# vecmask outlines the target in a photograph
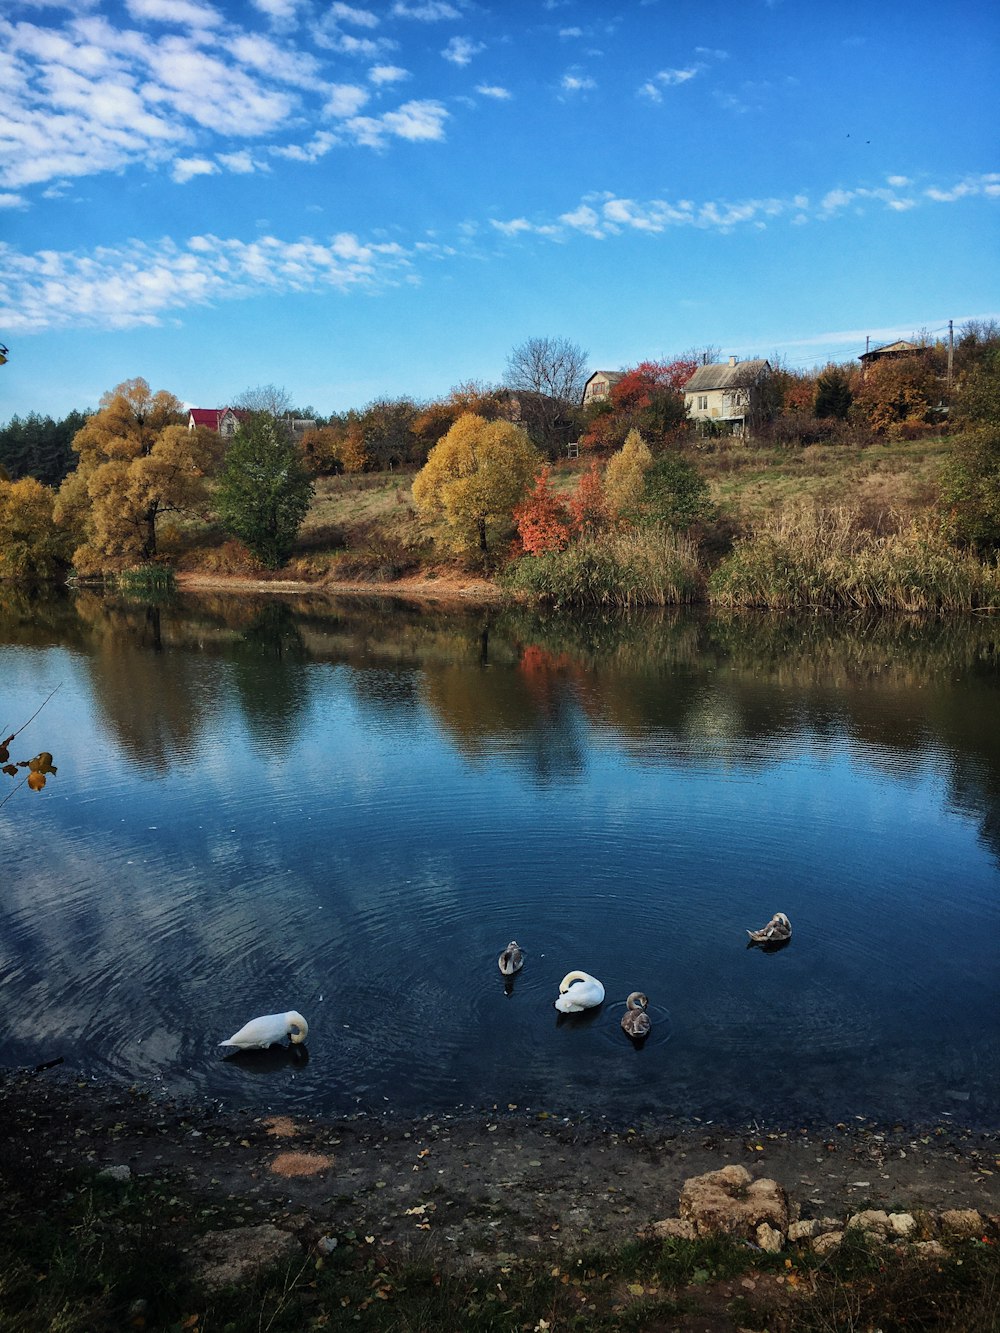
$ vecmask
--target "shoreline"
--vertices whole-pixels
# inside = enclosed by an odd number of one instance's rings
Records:
[[[0,1114],[18,1129],[24,1151],[62,1170],[124,1168],[133,1174],[174,1174],[192,1189],[215,1188],[256,1201],[262,1209],[304,1210],[327,1225],[377,1235],[403,1248],[433,1244],[434,1237],[416,1227],[412,1210],[447,1192],[450,1245],[476,1254],[483,1215],[500,1210],[489,1228],[491,1245],[520,1254],[537,1253],[541,1235],[549,1248],[622,1243],[676,1210],[677,1195],[685,1179],[735,1163],[778,1181],[806,1213],[845,1214],[862,1208],[915,1209],[974,1208],[989,1216],[1000,1215],[1000,1129],[981,1130],[948,1123],[885,1126],[866,1119],[818,1128],[729,1126],[689,1121],[633,1125],[497,1107],[410,1116],[392,1111],[329,1117],[243,1108],[214,1100],[180,1099],[143,1087],[88,1078],[63,1066],[57,1070],[0,1070]]]
[[[334,598],[341,595],[380,598],[389,597],[417,602],[495,604],[511,600],[508,594],[488,579],[458,578],[452,575],[430,578],[406,578],[391,582],[372,583],[352,582],[315,582],[285,579],[259,579],[233,575],[178,572],[175,576],[176,590],[180,593],[239,593],[270,594]]]

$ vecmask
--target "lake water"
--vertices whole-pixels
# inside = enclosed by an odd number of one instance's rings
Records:
[[[32,602],[6,591],[0,603],[0,741],[57,691],[10,748],[13,761],[51,750],[57,771],[39,793],[0,773],[0,1065],[31,1065],[62,1056],[71,1067],[243,1104],[332,1113],[377,1109],[416,1114],[464,1105],[606,1115],[617,1121],[677,1116],[806,1124],[855,1116],[1000,1124],[1000,619],[946,624],[708,619],[692,615],[582,620],[480,609],[448,614],[374,604],[184,597],[155,606],[85,591],[65,601]],[[224,1059],[216,1044],[254,1015],[294,1008],[310,1020],[306,1053]],[[561,1019],[552,1006],[562,975],[580,967],[604,981],[606,1003],[581,1019]],[[639,1050],[619,1030],[624,998],[634,988],[649,994],[653,1033]],[[746,932],[781,909],[794,924],[790,947],[770,954],[746,947]],[[511,937],[525,949],[526,965],[507,995],[495,958]]]

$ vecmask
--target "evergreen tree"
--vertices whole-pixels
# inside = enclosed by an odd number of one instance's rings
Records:
[[[223,526],[242,541],[268,568],[277,568],[287,560],[312,497],[313,484],[304,466],[297,447],[280,421],[268,412],[257,412],[240,425],[227,450],[216,495],[216,509]]]

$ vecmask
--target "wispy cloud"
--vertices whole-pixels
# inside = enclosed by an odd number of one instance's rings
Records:
[[[596,88],[596,81],[590,76],[568,72],[562,78],[560,85],[563,91],[571,94]]]
[[[341,233],[323,242],[304,237],[290,242],[269,235],[251,242],[212,235],[196,236],[179,245],[167,239],[151,246],[137,241],[88,253],[42,251],[30,256],[0,242],[0,260],[7,279],[0,314],[3,327],[24,333],[64,327],[94,327],[118,329],[157,324],[168,314],[195,305],[205,305],[259,294],[319,290],[373,289],[409,279],[410,256],[396,243],[365,243],[352,233]]]
[[[484,45],[464,36],[453,36],[441,53],[444,59],[459,66],[468,65],[474,57],[485,49]]]
[[[509,90],[501,86],[480,84],[476,86],[475,90],[479,95],[497,100],[509,100],[513,97]]]
[[[371,66],[365,84],[343,80],[341,56],[377,58],[394,43],[342,31],[338,23],[369,30],[381,22],[367,7],[336,2],[325,12],[324,27],[311,26],[299,36],[280,25],[256,32],[231,23],[218,8],[202,0],[124,0],[134,26],[118,26],[81,3],[49,24],[0,18],[0,61],[5,88],[4,133],[0,138],[0,189],[30,201],[30,187],[126,169],[134,163],[165,171],[178,185],[210,170],[192,163],[209,163],[217,170],[223,154],[252,153],[253,141],[295,135],[301,143],[278,146],[276,155],[314,162],[334,145],[324,134],[324,119],[357,120],[375,89],[386,90],[410,77],[408,70],[386,60]],[[359,124],[337,141],[349,145],[442,139],[446,113],[433,98],[424,98]],[[400,3],[396,8],[424,21],[446,17],[452,6]],[[468,38],[458,38],[451,57],[465,63],[481,48]],[[297,8],[290,0],[262,5],[271,19],[288,19]]]
[[[391,11],[394,17],[406,18],[424,22],[434,22],[446,20],[454,20],[461,17],[460,11],[444,0],[424,0],[424,3],[408,3],[404,0],[397,0]]]
[[[918,192],[909,190],[909,177],[890,176],[886,185],[831,189],[814,202],[805,194],[735,200],[720,199],[697,202],[688,199],[639,201],[606,192],[586,196],[579,205],[551,220],[532,221],[520,216],[511,220],[491,219],[493,227],[504,235],[523,236],[530,234],[559,239],[576,232],[599,240],[634,231],[654,235],[679,227],[723,231],[745,226],[763,228],[782,218],[800,225],[812,221],[829,221],[848,210],[859,211],[878,205],[898,214],[930,203],[954,202],[976,196],[1000,200],[1000,172],[965,178],[947,189],[932,185]]]
[[[379,17],[373,12],[343,3],[337,2],[330,7],[331,16],[337,21],[347,23],[366,28],[374,28],[379,26]]]

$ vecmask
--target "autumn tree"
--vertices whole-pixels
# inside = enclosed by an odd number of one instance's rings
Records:
[[[640,506],[642,519],[647,522],[659,523],[682,530],[687,529],[710,518],[713,512],[707,483],[690,461],[674,449],[658,455],[646,471]]]
[[[71,535],[54,523],[53,516],[55,493],[30,476],[13,482],[0,480],[0,579],[23,582],[52,580],[69,567],[72,550]]]
[[[437,526],[446,544],[461,555],[476,556],[487,566],[511,530],[513,510],[523,500],[535,474],[539,459],[525,432],[505,421],[490,422],[474,414],[463,414],[430,453],[428,460],[413,482],[413,501],[424,520]]]
[[[364,451],[368,464],[376,470],[384,471],[408,464],[413,460],[415,441],[411,428],[418,415],[418,409],[411,399],[403,397],[398,399],[377,399],[367,405],[359,415]]]
[[[609,513],[604,484],[596,459],[580,478],[575,492],[567,504],[575,531],[581,536],[590,538],[607,525],[609,518]]]
[[[630,431],[637,430],[647,439],[659,444],[688,426],[682,387],[698,367],[691,357],[682,357],[669,361],[645,361],[626,370],[612,386],[608,398],[591,408],[588,429],[580,442],[586,447],[602,449],[620,448]]]
[[[80,573],[88,574],[153,559],[157,553],[157,522],[166,513],[191,509],[203,498],[205,478],[217,459],[218,441],[213,432],[185,429],[180,400],[166,391],[151,392],[146,381],[140,378],[123,382],[101,398],[100,408],[75,435],[72,446],[79,457],[78,467],[62,483],[54,510],[56,521],[66,524],[82,538],[72,558]]]
[[[634,519],[638,513],[645,485],[646,473],[652,462],[652,454],[639,432],[633,428],[629,433],[621,449],[608,460],[604,481],[606,500],[610,514],[616,519]]]
[[[856,399],[875,433],[897,434],[903,426],[927,422],[932,407],[940,395],[940,387],[926,359],[920,356],[899,358],[882,358],[867,366]]]
[[[508,357],[504,382],[509,389],[526,398],[521,410],[524,424],[537,444],[554,456],[568,434],[573,434],[587,367],[587,352],[565,337],[532,337],[513,348]]]
[[[223,526],[242,541],[267,567],[276,568],[287,560],[312,497],[313,485],[289,430],[269,412],[256,412],[240,424],[228,447],[215,498],[216,508]]]
[[[537,476],[534,489],[523,502],[514,509],[513,514],[523,548],[530,556],[564,550],[569,543],[571,535],[572,519],[567,505],[552,492],[550,482],[551,468],[543,467]]]

